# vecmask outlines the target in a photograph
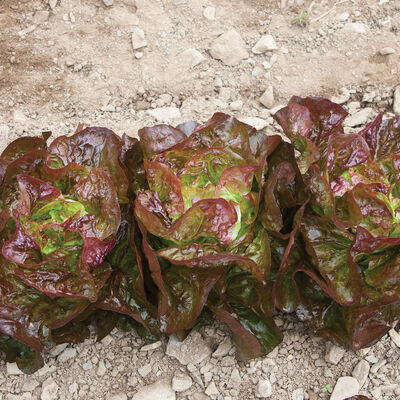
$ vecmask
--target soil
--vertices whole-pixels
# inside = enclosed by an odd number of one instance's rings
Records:
[[[216,111],[231,113],[242,119],[254,118],[268,131],[278,131],[270,115],[293,95],[335,97],[344,94],[344,106],[354,113],[361,108],[372,107],[371,117],[379,111],[391,116],[394,89],[400,82],[400,0],[305,1],[301,0],[115,0],[108,6],[101,0],[0,0],[0,151],[12,140],[22,135],[37,135],[50,129],[54,136],[73,133],[77,124],[105,126],[120,134],[137,135],[137,128],[165,121],[179,123],[188,120],[205,121]],[[189,389],[175,394],[177,399],[195,399],[248,400],[256,398],[259,380],[268,380],[272,387],[272,399],[328,399],[338,379],[350,375],[358,362],[366,358],[371,368],[367,380],[359,391],[377,400],[400,399],[400,351],[388,334],[370,349],[357,352],[346,351],[336,366],[325,359],[326,341],[312,335],[306,327],[290,316],[279,316],[285,332],[284,342],[275,353],[263,359],[243,363],[236,361],[234,346],[224,358],[208,357],[192,371],[165,353],[168,338],[163,338],[160,347],[150,352],[137,351],[145,344],[136,335],[114,331],[100,343],[94,343],[94,338],[80,345],[59,348],[47,357],[47,366],[32,377],[12,374],[17,372],[0,359],[0,399],[131,399],[139,389],[162,379],[171,385],[171,379],[181,374],[190,376],[193,382]],[[248,57],[234,67],[211,57],[209,50],[216,37],[233,28],[242,36]],[[199,330],[212,351],[224,339],[229,340],[229,333],[223,325],[213,324]],[[272,34],[278,49],[256,55],[250,50],[264,34]],[[146,46],[133,50],[131,36],[139,28],[144,31]],[[264,107],[259,98],[270,85],[273,89],[272,110]],[[194,67],[185,52],[195,48],[205,58]],[[63,362],[61,355],[70,348],[76,349],[76,355]],[[211,20],[203,15],[206,7],[215,7],[215,18]],[[214,383],[218,393],[209,390],[210,383]]]

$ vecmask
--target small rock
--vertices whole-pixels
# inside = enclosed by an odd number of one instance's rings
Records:
[[[303,388],[298,388],[293,391],[291,395],[291,400],[304,400]]]
[[[233,111],[240,111],[242,109],[243,105],[243,101],[239,100],[237,100],[230,103],[230,109]]]
[[[256,389],[256,397],[259,398],[268,398],[272,396],[272,386],[268,379],[260,379],[258,382]]]
[[[210,357],[212,352],[209,346],[203,339],[199,332],[193,331],[187,336],[183,342],[181,342],[177,339],[175,335],[171,335],[168,342],[166,352],[168,356],[176,358],[183,365],[187,365],[190,363],[194,365],[200,364],[201,362]]]
[[[335,17],[335,19],[342,22],[346,21],[349,17],[350,14],[347,12],[342,12],[344,13],[337,14]]]
[[[246,49],[245,43],[238,32],[233,29],[224,33],[214,40],[212,44],[210,49],[210,53],[213,58],[221,60],[224,63],[229,66],[235,66],[239,64],[242,60],[248,58],[249,55]]]
[[[221,88],[223,85],[222,79],[217,75],[214,80],[214,87],[217,88]]]
[[[212,380],[211,383],[210,383],[205,391],[205,395],[206,394],[209,396],[215,396],[219,395],[219,392],[214,382]]]
[[[395,49],[394,49],[390,47],[385,47],[381,49],[380,48],[379,53],[380,55],[385,56],[390,55],[395,53]]]
[[[60,344],[51,349],[50,354],[54,357],[58,356],[59,355],[66,349],[68,345],[67,343],[62,343],[64,344]]]
[[[57,5],[58,0],[49,0],[49,2],[48,2],[51,9],[54,11],[54,10]]]
[[[126,400],[128,399],[126,394],[124,393],[118,393],[111,395],[109,398],[109,400]]]
[[[40,383],[35,379],[34,378],[30,378],[25,381],[24,382],[22,386],[22,391],[27,392],[32,392],[35,388],[39,386]]]
[[[400,85],[399,85],[395,88],[394,95],[393,106],[393,110],[395,114],[400,115]]]
[[[331,101],[338,104],[343,104],[347,102],[350,98],[350,94],[349,90],[345,88],[341,88],[339,94],[331,98]]]
[[[400,335],[396,330],[392,329],[389,331],[389,335],[392,340],[395,344],[396,346],[400,348]]]
[[[178,392],[182,392],[187,390],[191,387],[193,382],[189,375],[180,375],[176,376],[172,379],[172,387],[174,391]]]
[[[145,386],[138,390],[133,396],[131,400],[175,400],[176,396],[174,391],[168,382],[162,380],[147,386]]]
[[[147,376],[150,372],[151,373],[152,368],[151,364],[148,363],[143,366],[139,368],[138,367],[138,372],[143,378]]]
[[[66,348],[58,357],[58,361],[61,362],[65,362],[71,359],[76,357],[77,353],[76,349],[74,348]]]
[[[380,360],[372,354],[367,356],[366,355],[365,360],[372,364],[375,364]]]
[[[112,104],[106,104],[108,105],[104,105],[101,107],[101,111],[106,112],[115,112],[115,106]]]
[[[353,114],[346,118],[344,122],[344,126],[349,127],[354,127],[365,124],[368,120],[373,110],[372,108],[367,107]]]
[[[221,358],[227,355],[232,347],[232,343],[230,338],[228,337],[226,337],[218,346],[217,348],[212,355],[217,358]]]
[[[6,370],[8,375],[23,375],[24,373],[20,370],[15,362],[13,363],[7,363],[7,367]]]
[[[339,378],[335,386],[332,394],[329,400],[344,400],[350,397],[357,395],[359,392],[360,386],[358,380],[353,377],[346,376]]]
[[[257,130],[261,130],[268,126],[268,122],[266,120],[256,117],[249,117],[242,119],[242,122],[254,127]]]
[[[255,54],[261,54],[267,51],[272,51],[277,49],[278,48],[274,39],[272,35],[268,34],[269,35],[263,35],[254,46],[251,51]]]
[[[37,24],[38,25],[43,23],[47,21],[49,17],[49,11],[45,10],[39,10],[35,12],[32,19],[33,23]]]
[[[329,342],[327,342],[326,349],[325,360],[330,363],[336,365],[338,364],[344,355],[345,354],[345,350],[344,349],[333,344]]]
[[[50,377],[44,381],[42,385],[41,400],[54,400],[58,398],[57,393],[59,389],[59,387],[53,379],[54,378]]]
[[[182,63],[186,65],[190,68],[194,67],[198,65],[204,61],[205,59],[201,52],[193,48],[189,48],[180,54],[179,57]]]
[[[236,368],[235,367],[232,371],[230,378],[230,383],[234,385],[232,386],[240,386],[242,379],[240,375],[239,370]]]
[[[113,0],[103,0],[103,4],[108,7],[112,6],[113,4]]]
[[[96,373],[98,376],[102,376],[106,373],[107,369],[103,361],[101,360],[100,360],[97,368]]]
[[[260,103],[264,105],[265,107],[269,109],[273,107],[274,101],[274,94],[272,85],[270,85],[265,91],[261,97],[260,98]]]
[[[91,369],[92,367],[92,363],[89,361],[82,364],[82,369],[86,371]]]
[[[381,359],[375,364],[370,368],[371,373],[376,374],[379,370],[381,367],[385,365],[387,361],[385,359]]]
[[[216,11],[215,7],[209,6],[207,7],[205,7],[203,11],[203,15],[206,19],[210,20],[214,20],[215,19]]]
[[[368,30],[368,26],[362,23],[356,22],[348,22],[350,23],[346,23],[343,28],[343,31],[347,33],[352,33],[363,34],[367,32]]]
[[[133,49],[136,50],[144,47],[147,46],[147,42],[145,38],[145,34],[143,30],[137,27],[134,27],[131,37],[132,45]]]
[[[208,400],[210,399],[206,394],[199,392],[197,392],[192,395],[191,400]]]
[[[134,54],[136,59],[141,59],[143,56],[144,55],[143,52],[135,52]]]
[[[170,122],[177,119],[181,118],[181,113],[179,109],[180,108],[172,107],[159,107],[161,108],[157,108],[149,110],[147,112],[150,116],[154,118],[159,122],[163,123],[166,122]]]
[[[68,389],[69,393],[73,394],[74,393],[78,390],[78,384],[75,382],[73,383],[70,385],[69,385]]]
[[[358,380],[360,387],[360,390],[364,385],[367,379],[369,374],[370,366],[368,362],[364,360],[361,360],[355,367],[352,372],[352,376]]]
[[[161,341],[156,341],[156,342],[143,346],[140,349],[141,352],[146,352],[155,350],[163,345]]]

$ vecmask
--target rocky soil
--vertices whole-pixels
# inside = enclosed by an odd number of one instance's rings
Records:
[[[163,122],[175,124],[192,119],[203,122],[217,110],[230,113],[266,132],[278,132],[272,114],[293,95],[316,95],[328,97],[344,105],[351,112],[345,126],[348,131],[357,130],[380,111],[389,116],[400,113],[400,0],[304,1],[300,0],[0,0],[0,152],[11,139],[24,135],[36,135],[48,129],[55,135],[72,133],[78,123],[107,126],[119,134],[126,133],[135,137],[138,127]],[[291,316],[277,315],[277,320],[285,333],[284,342],[267,357],[246,363],[238,362],[229,332],[223,325],[213,324],[197,329],[181,344],[173,336],[149,345],[133,334],[114,331],[99,343],[93,338],[80,345],[58,346],[48,355],[46,366],[31,376],[25,376],[13,365],[0,360],[0,400],[52,399],[157,400],[188,399],[248,400],[268,398],[279,400],[325,399],[340,400],[357,393],[368,395],[375,400],[394,400],[400,398],[400,337],[396,326],[373,347],[358,352],[344,351],[311,334],[306,326]]]

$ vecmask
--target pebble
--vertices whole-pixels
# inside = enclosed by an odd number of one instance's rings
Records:
[[[217,75],[214,79],[214,87],[217,88],[221,88],[223,85],[222,78]]]
[[[73,383],[70,385],[69,385],[68,389],[69,393],[73,394],[74,393],[78,390],[78,384],[75,382]]]
[[[257,130],[261,130],[268,126],[268,122],[265,120],[258,117],[249,117],[242,119],[242,122],[254,127]]]
[[[341,88],[339,94],[331,98],[331,101],[338,104],[343,104],[347,102],[350,98],[350,94],[349,90],[345,88]]]
[[[35,379],[34,378],[30,378],[26,380],[25,380],[22,386],[22,391],[27,392],[32,392],[35,388],[39,386],[40,383]]]
[[[266,108],[270,109],[273,107],[274,101],[274,93],[272,85],[269,85],[268,87],[260,98],[260,103],[266,107]]]
[[[385,47],[379,50],[379,54],[383,56],[387,56],[395,53],[395,49],[394,49],[390,47]]]
[[[364,360],[361,360],[355,367],[352,372],[352,376],[358,380],[361,389],[363,387],[368,377],[370,369],[370,366],[368,362]]]
[[[108,7],[112,6],[113,4],[113,0],[103,0],[103,4]]]
[[[41,398],[41,400],[54,400],[58,398],[57,393],[59,389],[59,387],[53,379],[54,378],[50,377],[44,381],[42,385]]]
[[[344,122],[344,126],[349,127],[354,127],[365,124],[367,122],[373,111],[373,109],[369,107],[367,107],[347,117]]]
[[[233,111],[240,111],[243,107],[243,101],[239,100],[237,100],[230,103],[230,109]]]
[[[347,33],[352,33],[363,34],[367,32],[369,30],[367,25],[357,22],[348,22],[350,23],[346,23],[343,28],[343,31]]]
[[[174,391],[178,392],[182,392],[187,390],[192,386],[193,382],[189,375],[184,374],[186,375],[182,375],[174,376],[172,380],[172,387]]]
[[[156,341],[156,342],[143,346],[140,348],[140,352],[147,352],[155,350],[162,346],[162,342],[160,341]]]
[[[111,395],[109,398],[109,400],[127,400],[128,398],[126,394],[124,393],[118,393]]]
[[[203,15],[206,19],[210,20],[214,20],[215,19],[216,11],[215,7],[210,6],[206,6],[203,11]]]
[[[335,345],[329,342],[328,341],[326,345],[326,349],[325,360],[328,362],[332,364],[337,365],[343,357],[346,351],[342,348]]]
[[[298,388],[293,391],[291,395],[291,400],[304,400],[304,395],[303,390],[302,388]]]
[[[48,2],[51,9],[54,11],[54,10],[57,5],[58,0],[49,0]]]
[[[258,382],[256,389],[256,397],[259,398],[268,398],[272,396],[272,386],[268,379],[260,379]]]
[[[389,332],[389,336],[396,346],[400,348],[400,335],[395,329],[391,329]]]
[[[8,375],[22,375],[24,374],[18,367],[16,363],[7,363],[7,365],[6,370]]]
[[[168,342],[166,352],[168,356],[176,358],[182,365],[186,365],[191,364],[195,365],[199,364],[206,359],[211,356],[212,351],[208,344],[205,342],[199,332],[193,331],[187,336],[183,342],[180,342],[175,335],[171,335]]]
[[[385,365],[387,361],[384,359],[379,360],[376,364],[374,364],[371,368],[371,373],[372,373],[376,374],[379,370],[381,367]]]
[[[350,14],[347,12],[342,12],[344,13],[337,14],[335,17],[336,20],[343,22],[347,20],[349,18]]]
[[[278,48],[276,43],[272,35],[268,34],[269,35],[263,35],[254,46],[251,51],[255,54],[261,54],[267,51],[272,51],[277,49]]]
[[[367,356],[366,355],[365,360],[372,364],[375,364],[380,360],[372,354]]]
[[[179,56],[179,58],[183,64],[187,65],[190,68],[194,67],[205,61],[205,57],[203,56],[201,52],[193,48],[189,48],[181,53]]]
[[[181,113],[179,109],[180,108],[172,107],[162,107],[153,109],[147,111],[147,113],[157,121],[161,123],[170,122],[181,118]]]
[[[353,377],[346,376],[338,379],[333,391],[332,396],[331,394],[330,400],[344,400],[350,397],[357,395],[359,392],[360,386],[358,380]]]
[[[393,106],[393,112],[398,115],[400,115],[400,85],[398,85],[395,89],[394,93]]]
[[[205,394],[209,396],[215,396],[219,395],[219,392],[214,382],[212,380],[205,391]]]
[[[246,49],[245,43],[238,32],[234,28],[220,35],[217,39],[216,38],[213,42],[210,49],[210,53],[213,58],[220,60],[225,64],[229,66],[235,66],[239,64],[242,60],[248,58],[249,55]]]
[[[98,376],[102,376],[106,373],[107,369],[103,361],[101,360],[100,360],[97,368],[96,373]]]
[[[145,38],[145,34],[143,30],[137,27],[134,27],[133,30],[131,37],[132,45],[133,49],[136,50],[144,47],[147,46],[147,42]]]
[[[58,361],[63,362],[65,362],[71,359],[76,357],[77,353],[77,352],[75,348],[66,348],[58,357]]]
[[[92,367],[92,363],[89,361],[82,364],[82,369],[86,371],[91,369]]]
[[[151,373],[152,368],[151,364],[148,363],[143,366],[139,368],[138,367],[138,372],[143,378],[147,376],[147,375]]]
[[[212,356],[217,358],[221,358],[227,355],[232,347],[232,343],[230,338],[229,337],[225,337],[225,339],[218,345],[217,349],[213,352]],[[243,104],[240,100],[241,104],[240,109]],[[232,102],[231,105],[233,104]]]
[[[154,383],[150,385],[140,388],[133,396],[130,400],[175,400],[176,398],[175,392],[167,381],[162,380]]]
[[[136,59],[141,59],[143,56],[144,55],[143,52],[137,51],[139,52],[135,52],[134,54]]]

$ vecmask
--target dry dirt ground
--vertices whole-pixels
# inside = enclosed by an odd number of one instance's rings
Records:
[[[11,140],[22,135],[37,135],[44,130],[52,130],[54,135],[73,133],[78,122],[109,127],[119,134],[136,135],[138,128],[158,122],[178,123],[191,119],[203,122],[216,111],[229,112],[269,131],[277,130],[271,118],[272,111],[289,100],[291,95],[319,95],[331,98],[335,96],[355,116],[347,129],[356,129],[379,110],[391,115],[394,87],[400,84],[400,0],[303,1],[297,0],[80,0],[0,0],[0,150]],[[189,399],[248,400],[267,397],[278,400],[329,399],[339,377],[355,375],[361,385],[360,393],[369,395],[375,400],[400,399],[400,350],[396,345],[396,330],[371,348],[358,352],[343,352],[311,334],[306,327],[290,316],[278,316],[285,333],[284,343],[268,357],[247,363],[237,362],[229,334],[221,324],[204,327],[180,351],[179,361],[173,354],[173,343],[166,338],[149,349],[141,349],[146,344],[132,333],[125,334],[115,331],[100,343],[91,340],[77,346],[58,347],[47,357],[47,365],[29,378],[21,375],[14,365],[0,361],[0,399],[67,399],[154,400]],[[210,49],[220,35],[234,28],[243,40],[225,41],[222,50],[229,55],[223,62],[211,56]],[[265,33],[273,36],[277,48],[256,55],[250,50]],[[244,52],[246,56],[234,66],[226,65],[232,57]],[[268,87],[267,108],[260,103],[259,98]],[[188,364],[187,356],[201,351],[198,359]],[[142,48],[132,49],[143,30]],[[225,345],[212,355],[221,341]]]

